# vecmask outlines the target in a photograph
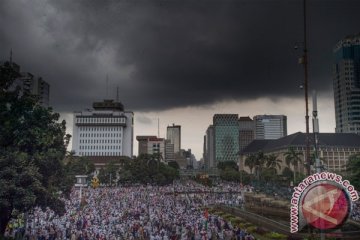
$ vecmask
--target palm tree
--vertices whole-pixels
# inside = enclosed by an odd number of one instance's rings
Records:
[[[250,155],[246,158],[244,163],[245,165],[245,166],[249,167],[251,176],[253,174],[253,170],[255,166],[256,158],[257,157],[253,154]]]
[[[261,151],[259,151],[255,156],[255,169],[257,177],[257,180],[260,180],[260,176],[264,165],[266,161],[266,157],[264,153]]]
[[[266,167],[272,169],[276,170],[275,171],[276,174],[277,172],[277,167],[280,171],[281,167],[281,162],[283,162],[279,159],[277,157],[275,154],[271,154],[267,156],[266,161]]]
[[[296,172],[295,168],[296,166],[298,171],[299,162],[300,164],[301,162],[301,157],[299,157],[303,155],[303,153],[301,152],[297,152],[294,147],[289,147],[288,151],[285,153],[285,157],[286,163],[289,167],[291,163],[292,167],[293,165],[294,179],[294,183],[295,185],[296,177]]]

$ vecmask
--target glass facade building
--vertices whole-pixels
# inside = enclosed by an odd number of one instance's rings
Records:
[[[277,139],[283,137],[287,135],[287,117],[284,115],[256,115],[255,117],[254,115],[255,129],[255,139]]]
[[[336,123],[336,132],[341,133],[360,133],[360,34],[357,35],[349,36],[338,42],[334,49],[333,82],[335,111]]]
[[[243,149],[250,143],[254,140],[255,136],[255,125],[253,120],[249,117],[240,117],[239,120],[239,149],[240,151]]]
[[[239,147],[239,131],[238,114],[215,114],[213,118],[214,137],[215,143],[215,162],[216,166],[219,162],[228,161],[237,161],[238,157]]]

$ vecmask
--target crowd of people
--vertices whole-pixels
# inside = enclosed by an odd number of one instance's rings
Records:
[[[356,220],[354,221],[359,221],[360,223],[360,202],[359,200],[355,202],[354,202],[352,206],[352,210],[350,215],[351,219]]]
[[[27,214],[26,221],[22,218],[14,219],[10,221],[5,232],[5,237],[17,239],[38,240],[93,240],[208,240],[212,239],[223,240],[250,240],[255,238],[244,229],[240,229],[219,216],[208,213],[206,207],[221,204],[230,206],[243,207],[244,203],[244,193],[253,191],[252,187],[239,185],[235,183],[217,182],[215,186],[210,188],[192,181],[177,181],[167,186],[157,186],[145,185],[91,188],[82,189],[81,199],[79,189],[73,189],[69,199],[65,199],[66,213],[62,216],[58,216],[50,208],[43,211],[37,207]],[[354,202],[350,217],[356,221],[360,221],[360,202]]]
[[[241,206],[243,203],[242,186],[221,183],[215,190],[191,181],[182,182],[178,181],[171,185],[162,187],[158,186],[134,186],[106,188],[108,187],[94,189],[90,188],[83,189],[81,200],[78,189],[73,190],[69,199],[65,200],[66,206],[66,214],[58,217],[50,208],[43,212],[40,208],[36,208],[27,217],[26,229],[21,228],[23,224],[11,222],[4,236],[14,238],[24,234],[25,239],[36,240],[53,240],[58,239],[81,240],[93,239],[108,240],[185,240],[222,239],[226,240],[239,239],[255,239],[252,235],[244,230],[236,227],[219,216],[213,215],[203,208],[207,206],[220,203]]]

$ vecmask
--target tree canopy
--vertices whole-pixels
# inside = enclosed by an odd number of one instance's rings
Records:
[[[12,216],[13,211],[25,212],[35,206],[49,207],[60,214],[64,212],[64,203],[59,200],[58,194],[63,191],[67,191],[70,186],[63,184],[59,184],[66,174],[64,170],[63,161],[70,138],[70,135],[66,134],[66,121],[59,122],[59,114],[53,112],[51,108],[45,108],[39,105],[37,97],[18,88],[14,87],[14,82],[19,76],[19,72],[15,69],[11,63],[7,62],[0,66],[0,210],[1,214],[0,221],[0,231],[2,234],[8,221]]]
[[[162,162],[158,161],[157,155],[153,156],[153,155],[144,154],[134,159],[129,160],[123,164],[123,166],[119,172],[119,183],[125,183],[130,182],[148,184],[148,183],[152,184],[163,185],[172,183],[174,179],[179,178],[179,173],[177,169]]]
[[[360,154],[355,154],[350,156],[349,155],[348,163],[346,168],[348,169],[349,180],[350,180],[352,185],[359,191],[360,189]]]
[[[228,168],[231,169],[232,169],[236,171],[238,171],[238,167],[236,162],[232,161],[221,161],[223,162],[219,162],[217,166],[217,168],[222,169],[220,170],[224,170]]]

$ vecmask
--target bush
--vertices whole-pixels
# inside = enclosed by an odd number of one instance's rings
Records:
[[[268,230],[262,227],[257,227],[256,232],[258,234],[263,235],[269,232]]]
[[[254,225],[248,222],[247,221],[244,225],[246,228],[251,226],[255,226]]]
[[[247,232],[252,233],[256,232],[257,228],[257,226],[252,225],[246,228],[246,230]]]
[[[270,232],[264,235],[266,236],[266,237],[271,239],[278,240],[283,240],[287,239],[287,236],[286,235],[275,232]]]
[[[224,218],[228,221],[235,216],[232,215],[227,213],[223,215],[223,219]]]
[[[220,211],[216,211],[212,214],[219,216],[221,216],[225,214],[224,212]]]
[[[245,229],[245,223],[241,223],[238,225],[240,229]]]
[[[231,218],[230,220],[233,225],[239,225],[242,221],[243,220],[237,217],[233,217],[235,218]]]
[[[216,210],[212,208],[209,208],[208,211],[210,214],[215,214]]]

